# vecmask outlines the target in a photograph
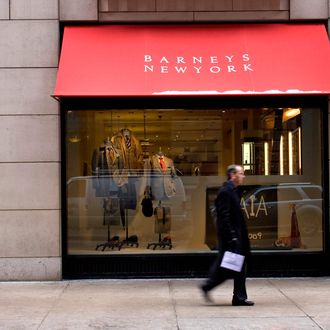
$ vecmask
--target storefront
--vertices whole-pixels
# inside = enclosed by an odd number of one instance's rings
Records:
[[[284,24],[236,25],[151,25],[71,26],[65,28],[59,69],[54,96],[60,100],[62,110],[63,278],[104,277],[181,277],[205,275],[216,252],[215,231],[210,209],[218,188],[225,180],[225,168],[232,163],[244,164],[246,179],[242,191],[242,209],[247,221],[254,259],[250,270],[250,275],[317,275],[329,273],[328,171],[325,162],[328,158],[327,123],[327,96],[330,92],[329,42],[324,25],[288,25]]]

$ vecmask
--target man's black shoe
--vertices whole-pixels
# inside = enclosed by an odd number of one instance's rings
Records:
[[[213,302],[209,295],[209,291],[204,288],[202,284],[200,287],[200,291],[201,290],[203,296],[206,303],[213,303]]]
[[[234,300],[233,298],[232,303],[232,305],[235,306],[253,306],[254,304],[254,302],[253,301],[245,300]]]

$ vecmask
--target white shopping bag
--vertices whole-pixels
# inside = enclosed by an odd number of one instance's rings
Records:
[[[232,270],[238,272],[240,272],[242,268],[244,261],[245,256],[228,251],[225,251],[224,255],[221,262],[220,267]]]

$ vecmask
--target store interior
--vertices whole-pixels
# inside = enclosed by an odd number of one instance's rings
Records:
[[[288,108],[262,108],[240,109],[139,109],[67,110],[65,119],[67,203],[66,225],[68,254],[173,253],[201,253],[216,250],[215,226],[209,210],[217,190],[226,179],[225,170],[230,163],[243,164],[246,176],[242,194],[242,208],[249,228],[251,247],[257,251],[313,251],[322,249],[322,198],[321,175],[315,168],[321,169],[321,149],[313,147],[321,144],[320,126],[321,122],[319,109]],[[299,229],[299,239],[292,237],[292,222],[296,217]],[[161,158],[167,162],[164,170],[154,161]],[[148,204],[141,204],[148,193],[148,187],[152,188]],[[126,132],[130,139],[128,143],[124,141]]]

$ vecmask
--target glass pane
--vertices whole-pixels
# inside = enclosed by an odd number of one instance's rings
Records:
[[[196,253],[216,250],[216,233],[211,208],[218,189],[225,180],[225,169],[231,163],[243,164],[246,176],[244,186],[239,187],[242,193],[242,210],[247,222],[252,249],[258,250],[293,251],[301,252],[322,249],[323,211],[321,177],[321,149],[316,147],[322,145],[321,134],[320,109],[259,108],[255,109],[116,109],[73,111],[66,111],[67,226],[68,254],[157,253]]]

